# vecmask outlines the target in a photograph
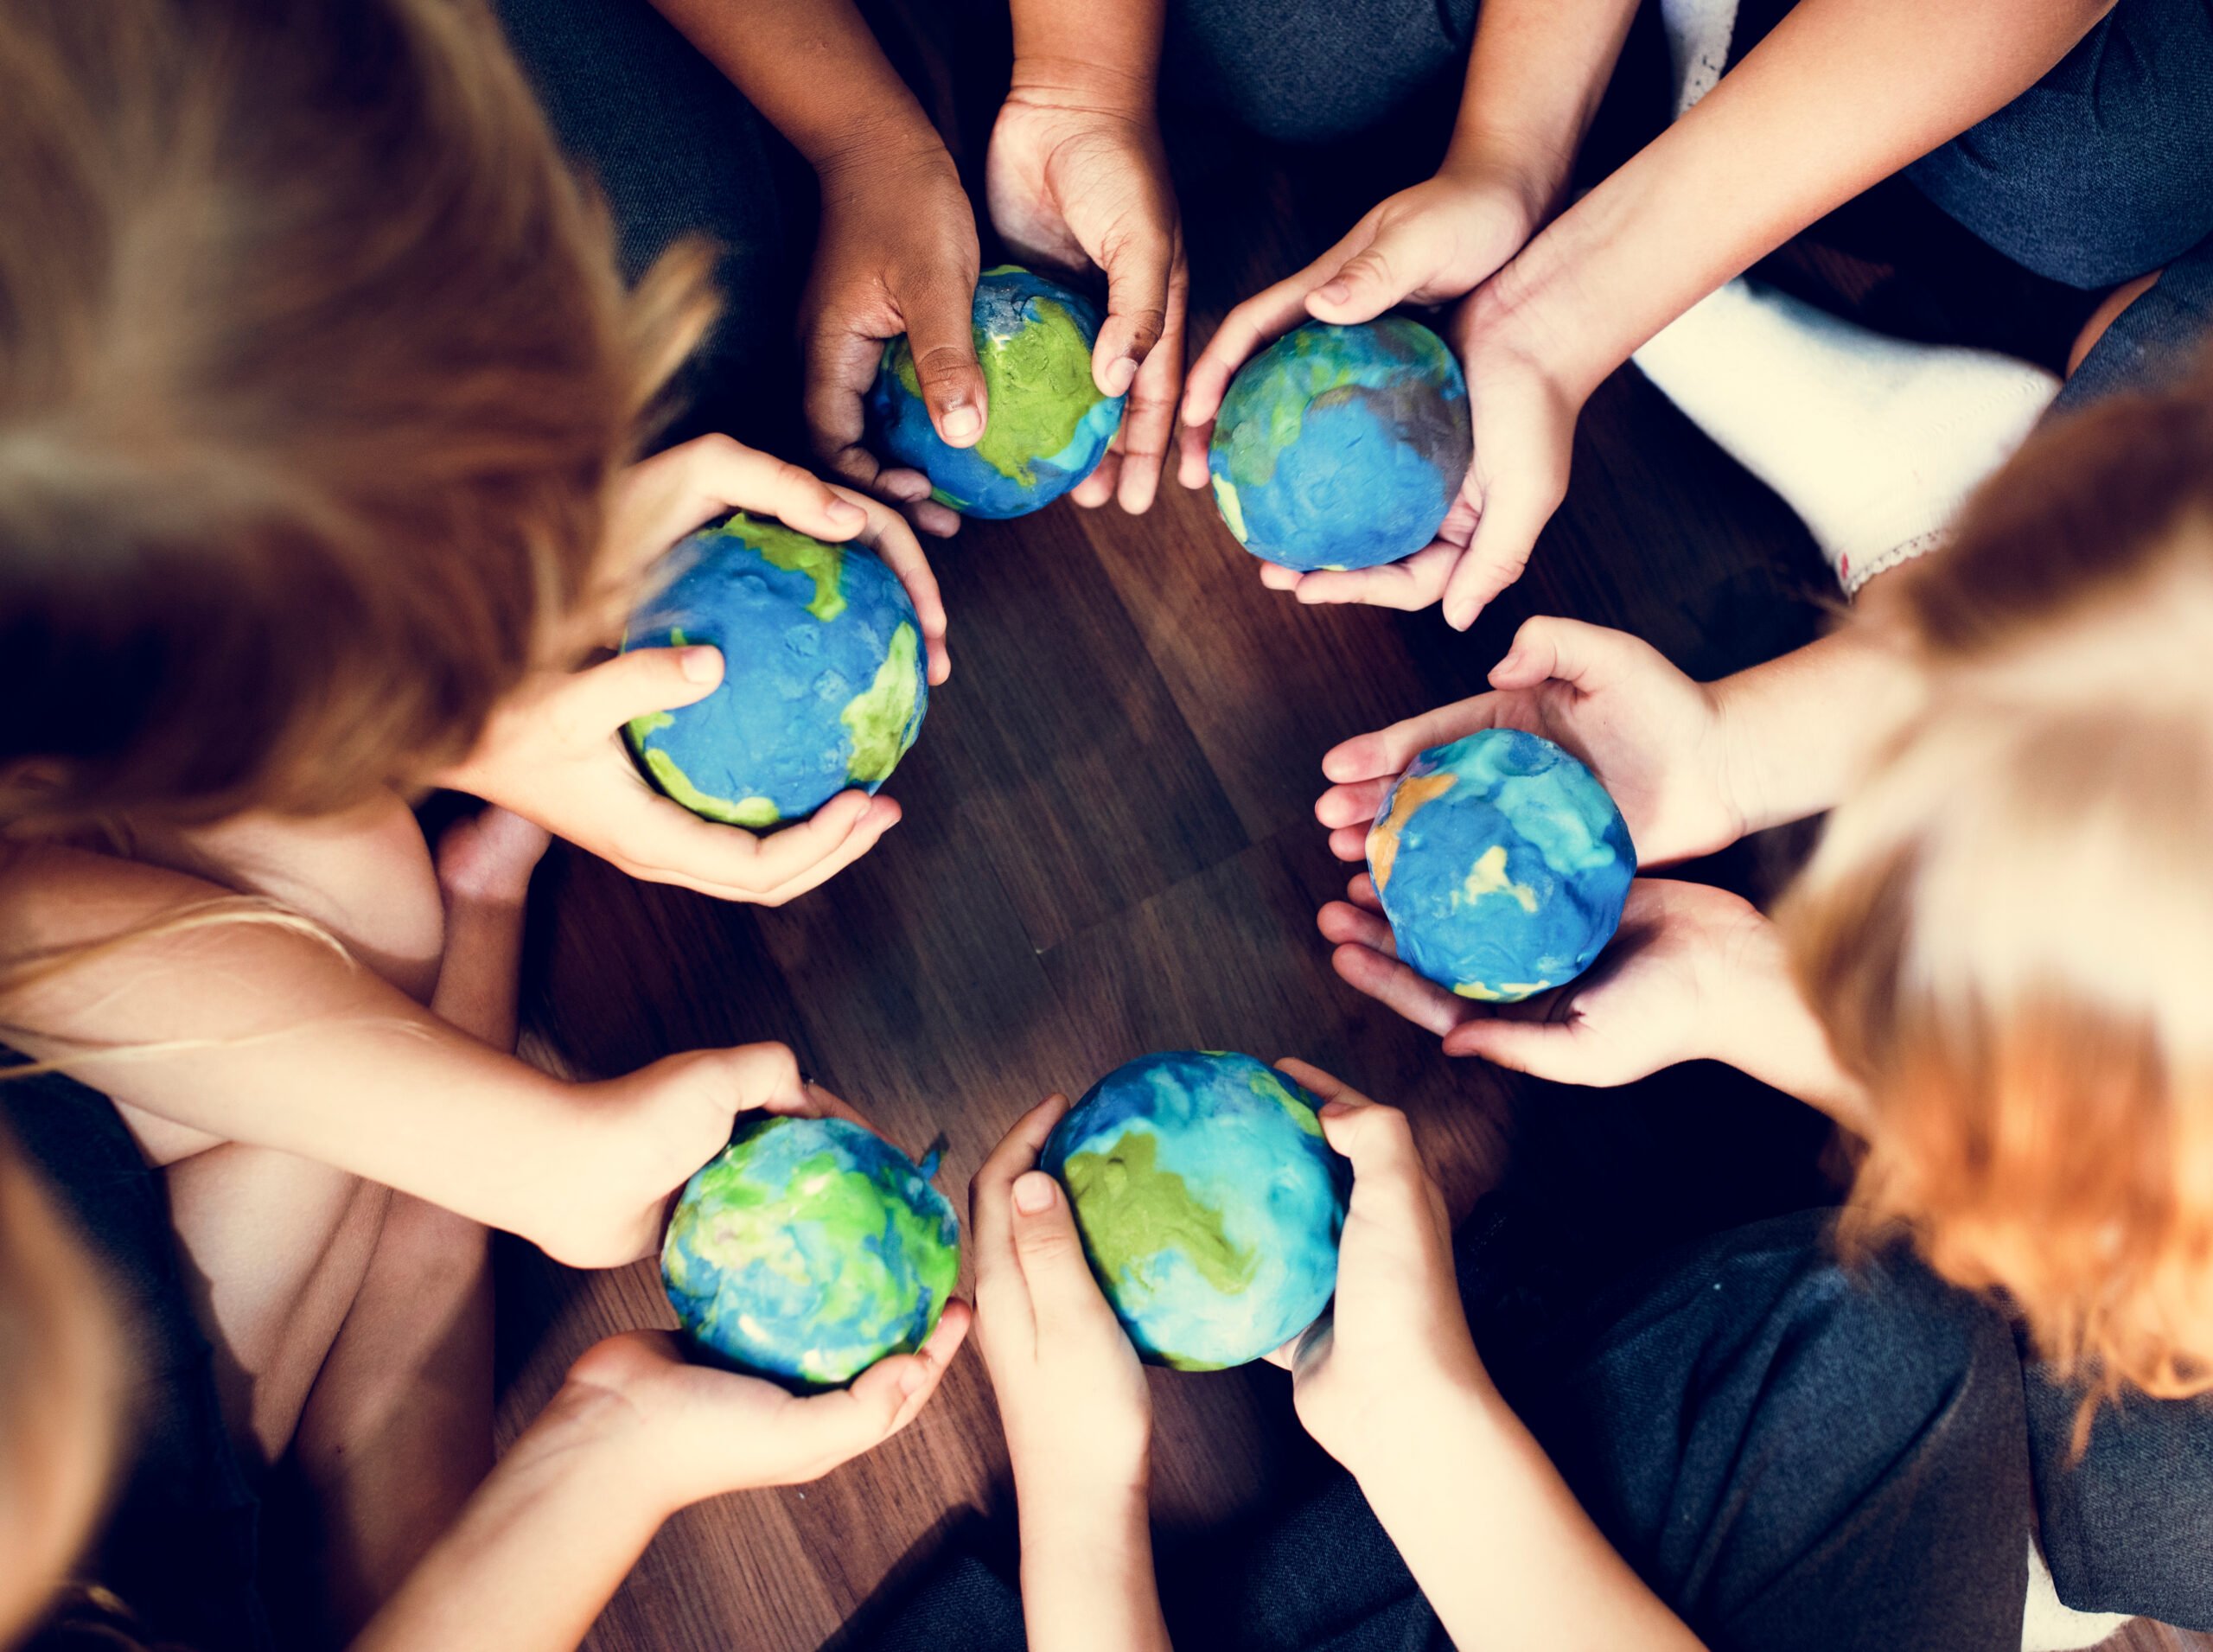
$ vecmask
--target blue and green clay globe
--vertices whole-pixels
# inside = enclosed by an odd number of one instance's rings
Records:
[[[1591,964],[1618,925],[1637,859],[1625,822],[1610,796],[1585,767],[1553,742],[1518,730],[1490,728],[1422,752],[1389,791],[1365,844],[1368,867],[1401,960],[1427,979],[1467,998],[1495,1002],[1517,1001],[1572,979]]]
[[[923,401],[911,349],[904,335],[887,342],[868,404],[877,446],[884,458],[923,472],[933,484],[933,498],[962,513],[986,519],[1014,518],[1039,509],[1082,482],[1098,466],[1119,424],[1124,399],[1101,395],[1092,379],[1091,354],[1102,319],[1098,309],[1080,293],[1010,265],[984,272],[973,301],[973,337],[989,399],[985,431],[972,449],[952,448],[938,437]]]
[[[1234,377],[1218,413],[1208,458],[1216,502],[1233,534],[1256,557],[1298,571],[1363,569],[1400,560],[1432,542],[1466,476],[1472,454],[1470,405],[1461,367],[1438,335],[1416,321],[1394,316],[1349,327],[1311,321],[1295,328],[1248,361]]]
[[[1093,1272],[1140,1355],[1148,1362],[1195,1371],[1234,1366],[1264,1355],[1305,1330],[1322,1313],[1335,1289],[1339,1236],[1347,1209],[1349,1167],[1323,1139],[1316,1098],[1279,1072],[1247,1055],[1177,1050],[1146,1056],[1120,1067],[1097,1083],[1054,1129],[1040,1163],[1066,1187]]]
[[[707,819],[757,830],[805,818],[848,787],[876,792],[914,742],[928,706],[928,685],[918,617],[899,580],[869,551],[819,541],[780,524],[739,513],[676,547],[677,576],[629,620],[623,649],[712,644],[723,652],[725,673],[717,689],[700,702],[634,718],[625,729],[629,745],[655,788]]]
[[[748,1125],[686,1185],[666,1231],[660,1256],[664,1285],[686,1331],[716,1359],[743,1370],[808,1388],[844,1384],[882,1357],[917,1349],[934,1328],[954,1285],[959,1263],[958,1227],[953,1208],[913,1162],[871,1132],[840,1118],[778,1117]]]

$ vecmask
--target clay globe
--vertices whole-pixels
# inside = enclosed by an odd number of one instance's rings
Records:
[[[1040,1163],[1066,1187],[1092,1270],[1139,1354],[1147,1362],[1193,1370],[1235,1366],[1264,1355],[1307,1329],[1323,1311],[1335,1290],[1338,1243],[1349,1190],[1349,1165],[1323,1141],[1314,1096],[1276,1070],[1247,1055],[1182,1050],[1146,1055],[1102,1078],[1055,1126]]]
[[[1015,265],[986,271],[979,280],[973,301],[973,338],[989,399],[985,431],[973,448],[953,448],[939,439],[922,397],[914,357],[904,335],[887,342],[868,404],[876,443],[883,457],[927,474],[936,501],[969,516],[1003,520],[1036,511],[1076,486],[1098,466],[1119,422],[1124,399],[1101,395],[1092,379],[1091,354],[1102,318],[1095,305],[1077,292]]]
[[[914,742],[928,706],[928,685],[918,617],[899,580],[865,548],[826,544],[773,521],[740,513],[689,538],[671,552],[677,574],[629,620],[623,649],[712,644],[723,652],[724,677],[704,700],[631,720],[625,734],[651,783],[677,802],[708,819],[758,830],[804,818],[848,787],[876,792]]]
[[[1636,864],[1636,852],[1620,809],[1587,768],[1551,740],[1518,730],[1490,728],[1422,752],[1393,786],[1366,840],[1368,863],[1400,959],[1425,977],[1467,998],[1515,1002],[1571,980],[1588,967],[1616,931]]]
[[[1240,542],[1255,556],[1298,571],[1365,569],[1401,559],[1432,542],[1465,478],[1472,455],[1469,401],[1461,367],[1438,335],[1413,319],[1393,316],[1349,327],[1311,321],[1295,328],[1247,362],[1232,380],[1219,411],[1208,456],[1213,488],[1221,515]]]
[[[666,1234],[660,1258],[664,1285],[686,1331],[715,1361],[802,1389],[844,1384],[883,1356],[916,1349],[937,1324],[959,1271],[958,1228],[953,1208],[913,1162],[871,1132],[840,1118],[776,1117],[746,1125],[685,1187]]]

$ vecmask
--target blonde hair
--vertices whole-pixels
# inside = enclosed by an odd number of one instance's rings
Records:
[[[530,669],[573,653],[577,616],[590,609],[604,493],[648,405],[710,319],[700,249],[679,252],[626,294],[603,212],[566,171],[490,15],[471,0],[14,0],[0,12],[0,220],[18,231],[0,239],[0,829],[68,829],[115,815],[210,820],[251,807],[308,813],[345,806],[377,786],[422,777],[467,749],[494,702]]]
[[[2183,1396],[2213,1389],[2213,395],[2205,382],[2165,398],[2116,400],[2038,436],[1981,493],[1949,551],[1900,578],[1898,622],[1929,681],[1928,711],[1831,818],[1814,859],[1779,914],[1802,983],[1842,1061],[1867,1086],[1872,1121],[1846,1221],[1856,1244],[1904,1228],[1946,1278],[2007,1296],[2042,1353],[2098,1393]]]

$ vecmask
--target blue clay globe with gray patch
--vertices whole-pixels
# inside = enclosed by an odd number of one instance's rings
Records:
[[[915,739],[928,705],[928,685],[918,617],[897,577],[865,548],[823,543],[776,522],[739,513],[683,541],[671,554],[676,575],[629,619],[623,649],[712,644],[723,652],[724,679],[700,702],[634,718],[626,727],[627,741],[652,783],[670,798],[708,819],[756,830],[803,819],[849,787],[875,793]]]
[[[1553,742],[1520,730],[1490,728],[1422,752],[1393,785],[1366,839],[1367,859],[1400,958],[1425,978],[1466,998],[1491,1002],[1516,1002],[1572,979],[1591,965],[1617,929],[1637,858],[1621,811],[1588,769]]]
[[[929,1183],[927,1170],[867,1129],[843,1119],[785,1116],[749,1123],[686,1183],[666,1230],[661,1253],[662,1280],[686,1332],[716,1362],[806,1390],[843,1384],[883,1357],[917,1349],[934,1328],[954,1285],[959,1264],[958,1225],[950,1202]]]
[[[1208,457],[1213,488],[1222,516],[1240,542],[1254,556],[1300,571],[1363,569],[1398,561],[1432,542],[1466,476],[1472,454],[1470,407],[1462,368],[1433,331],[1408,317],[1390,316],[1349,327],[1311,321],[1295,328],[1247,362],[1232,380],[1218,414]]]
[[[1184,1049],[1152,1054],[1125,1064],[1099,1081],[1055,1127],[1039,1163],[1066,1187],[1093,1272],[1142,1359],[1193,1371],[1237,1366],[1267,1354],[1309,1328],[1334,1293],[1339,1241],[1349,1187],[1349,1165],[1325,1143],[1317,1115],[1320,1103],[1299,1084],[1250,1056]]]
[[[887,342],[867,405],[876,445],[883,457],[926,474],[937,501],[965,514],[986,519],[1009,519],[1038,510],[1082,482],[1098,466],[1119,424],[1124,398],[1103,396],[1092,380],[1091,355],[1103,317],[1083,295],[1014,265],[986,271],[979,280],[973,300],[973,338],[989,399],[984,433],[971,449],[950,447],[938,437],[923,399],[911,349],[904,335]]]

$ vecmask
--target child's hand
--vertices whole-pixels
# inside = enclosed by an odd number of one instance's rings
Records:
[[[971,1241],[975,1250],[978,1340],[997,1395],[1026,1522],[1057,1508],[1080,1521],[1134,1494],[1140,1502],[1148,1477],[1151,1395],[1136,1353],[1091,1274],[1065,1191],[1050,1176],[1033,1167],[1054,1126],[1068,1108],[1067,1097],[1055,1094],[1020,1119],[980,1168],[971,1186]]]
[[[820,167],[821,219],[815,255],[799,315],[806,373],[805,414],[817,454],[829,468],[851,484],[900,503],[923,531],[942,537],[958,530],[960,515],[930,499],[931,483],[919,469],[882,465],[865,445],[864,399],[876,378],[885,341],[903,333],[909,337],[925,404],[941,439],[957,448],[974,445],[988,416],[987,394],[973,343],[973,305],[981,262],[973,213],[953,163],[934,133],[919,150],[890,154],[859,152],[833,166]]]
[[[1733,792],[1724,723],[1710,689],[1688,679],[1646,642],[1628,634],[1570,620],[1539,616],[1522,624],[1508,654],[1489,673],[1494,690],[1342,743],[1325,755],[1321,767],[1333,783],[1315,805],[1317,820],[1331,829],[1330,849],[1342,861],[1363,860],[1367,832],[1393,783],[1420,751],[1488,727],[1510,728],[1549,737],[1586,763],[1623,811],[1642,864],[1650,866],[1714,852],[1741,836],[1745,820]]]
[[[800,1077],[792,1050],[778,1043],[674,1054],[619,1078],[570,1087],[577,1127],[558,1137],[549,1160],[533,1151],[536,1143],[518,1142],[515,1169],[522,1201],[536,1210],[513,1229],[568,1266],[588,1268],[618,1266],[657,1253],[673,1196],[730,1140],[737,1116],[745,1113],[839,1117],[866,1124],[845,1102]]]
[[[1285,1060],[1280,1068],[1325,1101],[1320,1119],[1329,1144],[1352,1162],[1355,1181],[1340,1247],[1336,1296],[1322,1320],[1271,1358],[1292,1371],[1297,1414],[1314,1439],[1356,1476],[1367,1475],[1419,1446],[1439,1404],[1451,1396],[1480,1393],[1488,1384],[1458,1298],[1451,1249],[1451,1222],[1442,1196],[1426,1172],[1404,1113],[1376,1103],[1304,1062]]]
[[[633,1331],[600,1341],[577,1361],[541,1422],[596,1449],[606,1464],[600,1483],[607,1496],[663,1515],[710,1496],[743,1489],[810,1483],[901,1432],[928,1402],[970,1328],[968,1304],[949,1301],[936,1329],[919,1350],[880,1360],[842,1389],[801,1398],[768,1381],[686,1361],[679,1337],[666,1331]]]
[[[1107,314],[1094,346],[1092,377],[1102,394],[1128,396],[1121,427],[1100,467],[1070,494],[1077,504],[1094,507],[1113,496],[1132,513],[1148,509],[1157,493],[1182,384],[1188,278],[1178,210],[1148,86],[1109,76],[1078,88],[1061,78],[1045,80],[1020,67],[994,126],[986,163],[986,195],[992,222],[1017,258],[1074,270],[1098,267],[1108,281]]]
[[[1747,1007],[1789,987],[1782,954],[1768,921],[1750,903],[1725,890],[1676,881],[1640,878],[1631,885],[1620,929],[1591,970],[1567,985],[1517,1005],[1485,1006],[1458,998],[1399,962],[1369,877],[1363,872],[1349,887],[1349,902],[1325,904],[1317,918],[1323,934],[1337,945],[1332,963],[1347,983],[1441,1036],[1447,1056],[1479,1056],[1503,1067],[1562,1082],[1597,1086],[1622,1085],[1682,1061],[1711,1057],[1751,1066],[1744,1049]]]
[[[633,718],[698,701],[720,684],[724,662],[715,648],[696,647],[635,650],[581,671],[537,673],[496,708],[469,756],[436,777],[438,783],[502,806],[644,880],[674,884],[717,897],[775,906],[817,885],[867,852],[901,816],[896,802],[856,790],[839,794],[808,820],[766,837],[698,817],[652,789],[622,747],[621,728]],[[948,676],[943,606],[927,562],[907,525],[886,507],[723,437],[707,437],[655,456],[627,473],[613,507],[603,573],[626,607],[649,564],[692,529],[735,507],[761,512],[827,541],[855,540],[876,549],[915,601],[934,684]]]

